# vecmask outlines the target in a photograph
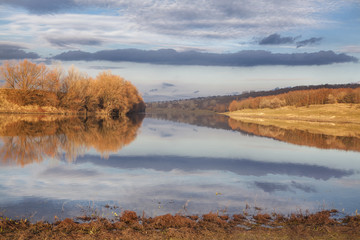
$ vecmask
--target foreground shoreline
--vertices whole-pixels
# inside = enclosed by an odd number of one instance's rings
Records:
[[[287,216],[279,214],[264,214],[258,213],[252,216],[245,214],[236,214],[232,216],[209,213],[201,216],[165,215],[154,217],[138,216],[134,211],[124,211],[120,216],[116,216],[115,220],[109,220],[104,218],[84,216],[73,219],[66,219],[52,223],[43,222],[31,223],[27,219],[17,220],[11,220],[4,217],[0,217],[0,239],[245,239],[340,239],[355,239],[360,238],[360,215],[337,218],[333,216],[339,213],[335,210],[325,210],[315,213],[300,213]]]

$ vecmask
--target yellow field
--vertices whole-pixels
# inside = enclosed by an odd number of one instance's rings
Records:
[[[296,129],[308,131],[313,133],[317,133],[338,136],[360,136],[360,104],[329,104],[327,105],[311,105],[308,107],[295,107],[291,106],[274,109],[247,109],[226,113],[230,118],[244,122],[255,123],[263,125],[271,125],[286,129]]]

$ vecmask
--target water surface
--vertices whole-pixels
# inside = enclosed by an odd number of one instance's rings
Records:
[[[12,217],[26,217],[34,221],[41,220],[53,221],[55,216],[61,218],[93,214],[110,218],[124,210],[134,210],[140,215],[154,216],[168,213],[193,214],[203,214],[211,211],[230,214],[246,211],[254,214],[260,207],[262,212],[280,212],[285,214],[302,210],[318,211],[324,208],[335,208],[347,214],[354,214],[358,206],[360,179],[360,154],[356,146],[347,150],[334,147],[320,148],[315,145],[299,144],[272,137],[263,137],[245,129],[247,125],[241,129],[233,130],[226,117],[217,115],[176,117],[163,116],[139,117],[132,119],[93,119],[17,116],[1,116],[0,169],[0,214]]]

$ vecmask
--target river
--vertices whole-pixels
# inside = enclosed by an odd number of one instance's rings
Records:
[[[113,218],[125,210],[135,210],[139,215],[154,216],[170,213],[188,215],[216,212],[222,214],[272,212],[287,214],[294,212],[317,211],[334,208],[347,215],[353,215],[359,207],[360,190],[360,149],[357,144],[358,137],[336,140],[327,136],[311,136],[311,140],[321,138],[322,143],[318,146],[309,142],[308,138],[301,134],[296,137],[297,141],[288,141],[283,137],[275,136],[292,136],[299,133],[281,133],[269,135],[259,133],[260,126],[241,127],[223,116],[217,115],[191,116],[179,116],[149,115],[132,119],[102,119],[58,118],[54,116],[20,116],[2,115],[0,127],[0,216],[15,218],[27,218],[34,222],[40,220],[51,221],[68,217],[87,216],[95,216]]]

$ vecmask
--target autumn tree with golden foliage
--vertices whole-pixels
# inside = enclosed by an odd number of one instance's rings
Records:
[[[0,77],[6,81],[4,87],[9,89],[8,94],[8,100],[12,101],[16,104],[25,105],[50,106],[76,113],[80,112],[89,113],[97,113],[117,115],[124,115],[128,113],[144,111],[145,105],[142,98],[135,87],[131,83],[116,75],[114,75],[109,71],[102,72],[94,79],[81,72],[72,65],[65,75],[63,69],[58,66],[52,69],[48,68],[43,64],[36,64],[25,60],[20,62],[5,62],[0,68]],[[53,99],[50,101],[46,100]]]
[[[269,96],[265,96],[253,98],[249,98],[238,101],[235,100],[230,103],[229,107],[229,111],[234,111],[244,109],[273,108],[277,108],[285,106],[294,106],[298,107],[305,106],[320,104],[347,103],[352,103],[356,104],[360,103],[360,88],[345,88],[331,89],[323,88],[321,89],[306,90],[292,91],[287,93]]]

